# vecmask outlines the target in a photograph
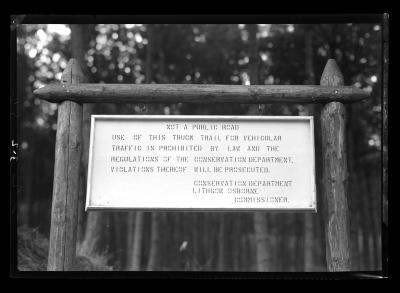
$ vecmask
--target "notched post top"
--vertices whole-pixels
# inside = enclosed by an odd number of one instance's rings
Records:
[[[321,77],[320,84],[322,86],[343,86],[344,84],[344,79],[342,74],[335,60],[333,59],[329,59],[325,67]]]
[[[72,58],[73,59],[70,59],[65,69],[62,74],[61,81],[62,84],[75,84],[85,82],[86,80],[82,70],[81,67],[76,59]]]

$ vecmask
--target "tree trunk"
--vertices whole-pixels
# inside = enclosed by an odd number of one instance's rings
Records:
[[[160,256],[159,251],[160,247],[159,246],[159,241],[160,236],[159,235],[160,231],[159,226],[160,225],[159,216],[158,212],[151,212],[151,232],[150,249],[148,262],[147,266],[147,270],[156,270],[158,265]],[[152,66],[153,60],[154,31],[153,33],[154,29],[152,23],[146,26],[147,32],[147,37],[148,43],[146,49],[146,61],[145,65],[146,83],[151,83],[153,78]]]
[[[219,214],[219,222],[218,241],[218,270],[220,271],[224,271],[225,267],[225,215],[226,214],[223,213]]]
[[[24,212],[20,211],[18,214],[22,225],[29,226],[33,223],[34,217],[33,218],[32,208],[34,201],[34,199],[32,195],[33,179],[35,173],[31,171],[35,170],[33,167],[33,157],[35,145],[32,141],[34,138],[28,140],[30,144],[29,143],[29,148],[25,151],[24,164],[23,162],[24,168],[20,168],[21,176],[23,183],[23,201],[26,207]]]
[[[101,242],[101,237],[103,230],[104,225],[103,220],[104,216],[102,211],[89,211],[87,217],[84,234],[84,237],[80,243],[81,249],[87,253],[99,251]]]
[[[268,271],[270,262],[270,255],[267,244],[268,243],[267,226],[267,220],[265,212],[256,212],[254,216],[254,228],[256,245],[257,265],[257,271]]]
[[[142,252],[143,230],[144,216],[143,212],[136,212],[135,219],[135,223],[134,240],[132,258],[130,265],[131,270],[140,270],[140,264],[142,256]],[[146,79],[146,83],[150,83],[152,79],[152,48],[153,44],[152,35],[152,29],[151,25],[147,25],[147,29],[148,37],[147,35],[148,43],[146,53],[145,71]],[[153,249],[159,249],[156,247],[150,246],[150,256],[157,256],[157,252],[152,252]],[[158,232],[158,220],[153,224],[151,225],[154,230]],[[158,243],[158,235],[154,235],[154,233],[151,233],[155,239],[154,243]],[[151,260],[153,266],[155,260]],[[141,107],[144,108],[143,104]]]
[[[315,270],[314,259],[314,243],[315,239],[314,230],[314,220],[315,218],[313,214],[305,214],[304,221],[304,233],[305,231],[304,240],[304,264],[303,268],[305,272],[310,272],[314,270]]]
[[[360,216],[360,209],[364,196],[360,187],[360,178],[358,173],[359,171],[356,165],[356,161],[357,153],[355,141],[357,141],[356,137],[357,131],[356,127],[357,123],[357,116],[355,114],[353,105],[347,105],[348,121],[347,133],[348,143],[348,157],[349,179],[349,189],[350,193],[349,202],[349,208],[352,216],[352,220],[350,223],[350,230],[351,250],[353,259],[352,270],[361,270],[363,267],[363,257],[360,253],[361,247],[358,240],[359,237],[358,232],[360,226],[363,220]]]
[[[197,269],[199,269],[200,262],[199,255],[199,242],[200,244],[199,235],[199,216],[201,215],[195,212],[193,213],[192,214],[192,224],[193,222],[192,231],[192,241],[191,239],[193,246],[192,244],[193,250],[193,261],[196,266]]]
[[[294,219],[295,223],[294,223],[293,227],[295,227],[294,235],[294,241],[295,243],[293,252],[294,254],[294,265],[295,271],[300,271],[304,270],[304,250],[305,252],[304,245],[304,228],[305,226],[304,215],[300,214],[294,214]]]
[[[315,243],[316,239],[315,230],[315,226],[317,218],[315,214],[307,213],[304,216],[304,236],[303,240],[304,246],[304,254],[303,271],[309,272],[315,270]],[[312,46],[313,42],[312,39],[313,37],[312,26],[305,26],[305,61],[306,83],[311,85],[315,84],[315,78],[313,60],[313,50]],[[314,105],[308,105],[305,110],[304,115],[314,115],[314,121],[318,121],[318,112],[315,110]],[[320,185],[320,176],[316,176],[317,186]],[[318,186],[317,188],[317,195],[319,193]],[[314,129],[319,129],[318,127],[314,127]],[[318,139],[315,134],[315,140]]]
[[[324,271],[326,271],[327,266],[326,259],[326,246],[324,220],[324,209],[322,201],[322,193],[319,193],[320,195],[317,202],[317,207],[319,212],[317,213],[316,218],[316,225],[315,229],[317,245],[316,248],[317,262],[319,270]],[[323,190],[321,185],[319,190]],[[321,158],[322,160],[322,156],[321,154]],[[318,173],[316,174],[320,174],[322,173]]]
[[[104,224],[102,220],[105,215],[99,211],[89,211],[85,218],[85,201],[87,181],[88,160],[89,152],[90,126],[91,122],[90,120],[95,108],[95,104],[82,104],[82,145],[81,168],[81,173],[80,188],[78,206],[78,240],[82,251],[86,254],[97,254],[101,248],[101,238]],[[81,64],[83,72],[86,72],[85,76],[88,76],[89,73],[84,59],[85,49],[88,45],[85,41],[87,35],[91,28],[89,25],[71,25],[71,50],[72,54]]]
[[[133,245],[132,258],[130,264],[130,270],[135,271],[140,270],[141,266],[142,246],[143,235],[143,231],[144,217],[143,212],[136,212],[135,215],[134,236],[133,235],[134,240]]]
[[[133,251],[134,235],[135,227],[135,212],[129,212],[127,216],[126,237],[126,262],[125,266],[126,270],[130,270],[131,266]]]
[[[113,239],[114,239],[113,251],[115,251],[115,258],[114,262],[118,265],[115,267],[119,270],[123,268],[123,262],[125,261],[124,257],[125,256],[120,253],[125,250],[125,235],[127,235],[123,232],[125,231],[124,227],[125,221],[126,220],[125,213],[115,213],[115,211],[112,215],[113,221],[113,225],[112,230],[113,228],[114,235]]]
[[[363,252],[362,257],[364,266],[360,269],[365,270],[370,270],[371,266],[370,260],[369,233],[369,228],[370,230],[368,218],[371,217],[368,210],[367,201],[367,194],[368,192],[365,179],[361,174],[356,177],[358,178],[357,182],[361,187],[361,192],[360,196],[361,196],[360,204],[361,206],[359,207],[361,212],[360,216],[361,220],[361,229]],[[358,172],[363,172],[358,169]]]
[[[241,227],[241,219],[243,215],[241,214],[235,214],[233,218],[233,222],[232,241],[231,239],[232,247],[232,262],[233,260],[232,266],[232,270],[234,271],[238,271],[241,269],[240,258],[241,249],[240,248],[241,243],[240,240],[240,235],[242,234]]]
[[[83,104],[82,109],[82,144],[81,167],[81,174],[80,187],[78,201],[78,224],[77,241],[81,242],[84,236],[85,212],[85,202],[87,179],[88,160],[90,131],[90,116],[92,113],[94,108],[94,104]],[[71,25],[71,51],[72,55],[80,64],[85,76],[88,77],[89,75],[84,57],[85,53],[85,49],[88,45],[85,38],[91,27],[86,25],[73,24],[75,25]],[[87,77],[87,80],[81,82],[87,82],[90,80]]]
[[[298,239],[297,239],[296,235],[297,219],[297,215],[293,213],[288,213],[290,214],[285,215],[288,219],[290,224],[289,224],[287,228],[289,236],[289,242],[288,242],[286,254],[288,255],[288,271],[292,272],[297,270],[296,269],[297,250],[296,252],[297,245],[296,244]]]
[[[370,263],[371,263],[370,268],[372,270],[378,270],[375,255],[377,251],[376,237],[378,236],[378,232],[375,223],[377,219],[376,217],[376,213],[374,212],[373,197],[375,196],[373,188],[371,182],[372,179],[370,175],[370,172],[365,169],[364,170],[364,176],[366,183],[368,192],[367,197],[367,204],[368,214],[370,215],[369,220],[369,233]]]
[[[380,210],[381,208],[381,203],[380,198],[382,187],[380,177],[381,175],[378,173],[372,172],[367,180],[369,187],[371,191],[371,209],[370,213],[374,215],[373,222],[374,230],[372,234],[373,236],[374,258],[375,268],[374,266],[373,270],[382,270],[381,263],[381,249],[380,245],[381,237],[380,220],[382,215]]]
[[[88,163],[89,147],[91,115],[93,112],[94,104],[83,104],[82,111],[82,140],[81,175],[81,184],[79,196],[78,209],[78,237],[77,241],[81,242],[84,236],[85,226],[85,203],[87,182],[88,176]]]
[[[160,252],[159,254],[160,246],[160,230],[159,232],[160,218],[161,214],[160,214],[156,212],[152,212],[151,217],[151,231],[150,250],[148,262],[147,266],[147,270],[151,271],[160,269],[159,268],[160,258]]]
[[[288,231],[287,227],[290,226],[287,224],[288,222],[287,214],[282,213],[278,213],[277,215],[276,213],[277,219],[279,223],[277,227],[278,236],[278,240],[277,240],[279,244],[277,248],[276,253],[278,256],[277,264],[276,269],[279,271],[286,271],[287,265],[287,259],[288,257],[286,251],[287,251],[288,235]]]

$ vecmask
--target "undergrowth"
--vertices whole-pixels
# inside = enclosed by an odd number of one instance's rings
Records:
[[[47,269],[48,249],[49,247],[47,238],[40,234],[37,228],[29,228],[25,226],[20,226],[18,229],[18,270],[23,271],[46,271]],[[76,271],[109,271],[114,270],[112,266],[108,265],[109,258],[107,253],[96,253],[84,244],[79,244],[77,248],[77,253],[75,262],[72,269]]]

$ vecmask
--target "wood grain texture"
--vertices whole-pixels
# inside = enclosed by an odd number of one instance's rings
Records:
[[[321,122],[323,157],[323,196],[325,204],[325,213],[326,252],[328,271],[348,271],[351,269],[349,232],[349,215],[347,197],[347,187],[348,181],[345,134],[346,127],[345,114],[345,108],[343,104],[338,102],[332,102],[327,104],[322,108],[321,115]],[[344,82],[343,77],[336,63],[333,59],[329,59],[322,75],[320,83],[324,86],[341,86]]]
[[[329,86],[307,85],[255,85],[247,86],[243,85],[167,84],[78,84],[49,85],[33,91],[38,98],[57,103],[67,100],[75,101],[81,103],[197,103],[251,103],[255,104],[264,103],[323,103],[335,101],[348,102],[355,102],[369,97],[371,93],[351,86]]]
[[[271,250],[274,249],[271,245],[270,238],[270,232],[268,228],[269,215],[265,213],[260,212],[256,212],[253,219],[254,227],[255,241],[256,263],[257,271],[263,272],[270,270],[271,266]],[[250,83],[253,85],[258,85],[259,83],[258,49],[257,37],[256,37],[258,29],[257,24],[246,24],[249,36],[249,53],[250,61],[249,65],[250,73],[249,71]]]
[[[82,111],[82,106],[76,102],[66,101],[60,104],[58,110],[57,132],[56,136],[55,157],[51,219],[50,237],[49,242],[48,271],[65,271],[73,269],[76,250],[77,216],[81,151]],[[62,85],[78,83],[83,80],[83,75],[77,62],[75,59],[71,59],[63,73],[62,78]]]

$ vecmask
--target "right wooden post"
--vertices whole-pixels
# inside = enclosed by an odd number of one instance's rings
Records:
[[[323,194],[326,242],[326,253],[327,267],[328,271],[348,271],[351,269],[349,228],[349,214],[347,196],[348,174],[346,152],[346,127],[345,106],[339,102],[331,102],[326,104],[322,107],[321,114],[322,147],[323,163]],[[320,84],[322,86],[340,86],[344,85],[344,81],[343,76],[334,59],[329,59],[322,74]]]

